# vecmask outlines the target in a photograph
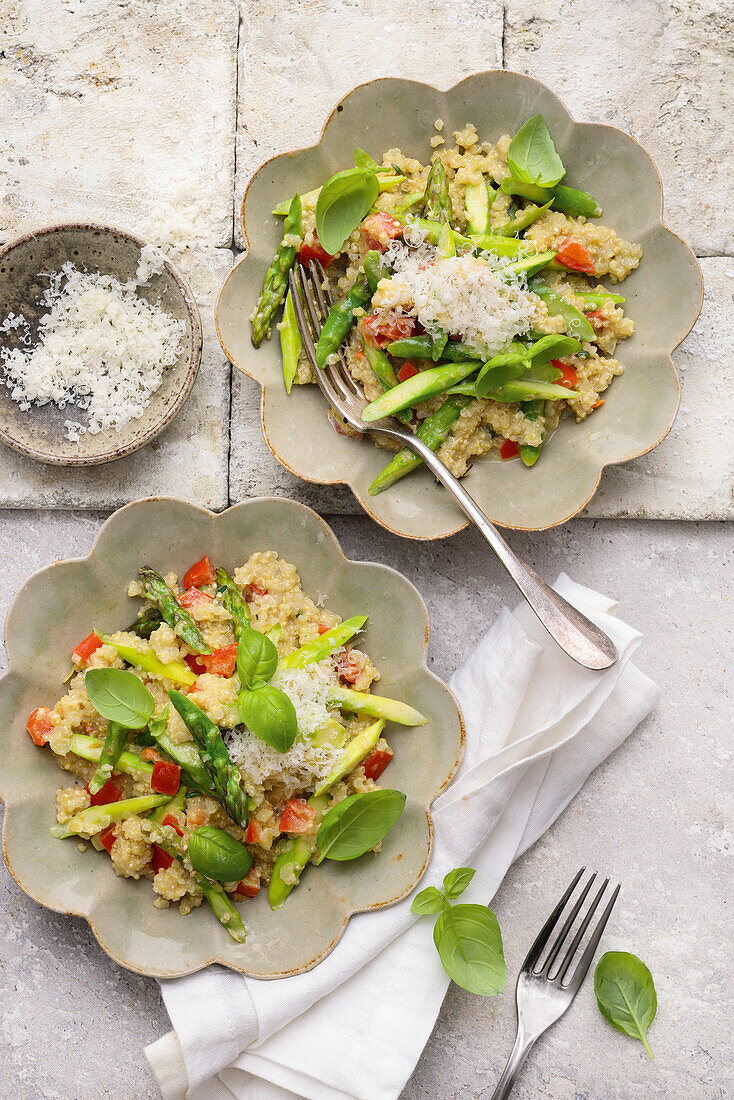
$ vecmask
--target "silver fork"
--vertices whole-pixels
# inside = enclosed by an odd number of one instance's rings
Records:
[[[491,1100],[502,1100],[509,1096],[522,1065],[536,1040],[566,1012],[574,999],[585,977],[620,890],[620,884],[616,885],[573,972],[569,974],[571,964],[609,882],[608,877],[599,889],[560,962],[558,957],[596,877],[594,872],[573,905],[542,963],[541,957],[554,929],[585,870],[582,866],[552,912],[529,951],[518,977],[516,991],[518,1026],[513,1049]]]
[[[478,528],[546,630],[569,656],[584,667],[601,671],[612,666],[618,658],[617,650],[609,637],[547,584],[514,553],[472,497],[431,449],[416,435],[404,429],[395,418],[389,417],[367,424],[361,420],[361,414],[368,402],[349,372],[343,351],[339,351],[337,363],[321,369],[316,365],[314,344],[333,302],[324,271],[318,261],[312,261],[308,272],[300,265],[290,272],[289,279],[299,331],[316,380],[332,410],[332,415],[360,434],[372,434],[397,441],[419,455],[436,478],[448,489],[467,516]],[[301,293],[309,315],[313,335],[302,306]]]

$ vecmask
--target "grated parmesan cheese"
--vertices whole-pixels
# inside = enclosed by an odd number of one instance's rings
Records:
[[[0,323],[0,332],[16,334],[14,348],[0,347],[0,375],[12,398],[24,410],[51,402],[64,410],[69,404],[87,412],[87,425],[72,419],[65,420],[66,437],[76,443],[85,432],[95,434],[108,429],[119,429],[131,420],[140,418],[154,393],[161,387],[166,369],[174,365],[181,351],[186,322],[175,319],[137,294],[137,288],[163,269],[163,256],[148,245],[142,251],[135,279],[123,284],[112,276],[81,271],[68,262],[59,271],[46,276],[51,281],[39,304],[49,309],[39,322],[37,340],[33,343],[29,324],[21,314],[11,314]]]

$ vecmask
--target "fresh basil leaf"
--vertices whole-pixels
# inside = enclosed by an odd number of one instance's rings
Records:
[[[237,669],[239,677],[243,686],[251,689],[270,680],[275,671],[278,661],[278,655],[276,647],[272,640],[262,633],[251,628],[245,628],[241,630],[237,646]]]
[[[434,887],[428,887],[416,895],[411,904],[411,912],[422,915],[439,913],[443,909],[444,903],[444,897],[441,891]]]
[[[356,167],[368,169],[374,172],[379,166],[372,156],[362,149],[358,147],[354,151],[354,161]]]
[[[553,142],[544,119],[538,114],[527,120],[520,128],[510,143],[507,155],[507,163],[514,177],[524,182],[545,187],[554,187],[565,174],[565,169]]]
[[[494,996],[501,992],[506,983],[507,975],[500,928],[495,914],[485,906],[474,904],[459,904],[447,908],[439,915],[434,928],[434,940],[443,966],[446,972],[455,983],[468,991],[481,996]]]
[[[398,790],[383,789],[353,795],[332,807],[325,816],[318,831],[317,844],[321,859],[326,858],[339,861],[355,860],[372,849],[384,838],[402,814],[407,796]]]
[[[368,213],[379,194],[379,185],[374,171],[363,167],[356,167],[336,174],[321,188],[316,205],[316,229],[320,243],[327,253],[334,255],[338,253],[345,241]]]
[[[293,703],[284,692],[270,684],[262,684],[251,690],[243,689],[238,700],[241,719],[247,727],[261,739],[277,751],[283,753],[289,750],[293,744],[297,733],[297,717]]]
[[[193,868],[208,878],[222,882],[236,882],[247,876],[252,866],[252,855],[247,848],[228,833],[221,829],[213,826],[204,826],[191,833],[188,846],[188,856]]]
[[[652,976],[646,965],[634,954],[622,951],[611,951],[604,954],[597,964],[594,975],[594,989],[599,1009],[602,1014],[615,1029],[641,1041],[651,1060],[653,1056],[647,1037],[647,1031],[655,1017],[657,1009],[657,996]]]
[[[454,899],[460,896],[468,886],[476,872],[474,869],[466,867],[460,867],[449,872],[444,878],[443,883],[447,899]]]
[[[151,694],[139,678],[132,671],[110,668],[92,668],[85,674],[85,684],[90,701],[101,716],[129,729],[138,730],[147,726],[155,711],[155,702]]]

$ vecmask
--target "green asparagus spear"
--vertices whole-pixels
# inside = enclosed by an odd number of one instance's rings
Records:
[[[353,323],[355,310],[363,308],[369,301],[371,296],[366,275],[360,274],[347,295],[332,307],[320,333],[315,352],[317,364],[322,368],[326,365],[327,359],[341,347]]]
[[[246,942],[246,932],[239,913],[221,884],[213,881],[195,871],[199,887],[218,919],[235,942],[242,943]],[[183,838],[158,835],[155,842],[173,857],[184,863],[186,848]]]
[[[449,186],[444,167],[439,157],[436,157],[431,167],[426,185],[425,196],[425,201],[422,213],[423,218],[445,224],[450,224],[452,215],[451,202],[449,195]]]
[[[163,712],[149,723],[148,730],[154,742],[180,767],[188,780],[200,790],[208,794],[215,794],[212,779],[194,742],[175,743],[167,733],[167,719],[168,705]]]
[[[540,277],[537,276],[529,280],[529,289],[544,301],[551,316],[561,315],[566,323],[566,328],[569,335],[580,340],[591,341],[595,336],[594,330],[588,319],[569,302],[566,298],[552,290]]]
[[[339,748],[343,746],[346,740],[346,729],[341,723],[332,718],[328,718],[313,734],[309,735],[309,739],[314,746],[319,747],[324,747]]]
[[[113,771],[130,775],[136,779],[144,778],[149,780],[153,770],[153,764],[146,761],[142,761],[138,755],[131,751],[122,751],[115,764]],[[69,751],[80,758],[93,762],[99,762],[103,748],[103,743],[97,739],[83,734],[73,734]]]
[[[436,249],[436,260],[444,260],[456,256],[456,244],[453,231],[447,222],[442,228],[438,241]]]
[[[329,687],[329,703],[344,711],[384,719],[408,726],[425,725],[429,720],[419,712],[404,702],[368,693],[363,693],[339,686]]]
[[[517,195],[537,203],[544,203],[550,199],[552,209],[572,216],[599,217],[602,213],[602,209],[592,195],[587,192],[559,184],[554,189],[544,188],[534,184],[525,183],[517,180],[510,176],[504,179],[501,184],[502,190],[507,194]]]
[[[517,235],[540,218],[552,206],[550,201],[541,206],[536,206],[528,207],[518,213],[514,218],[498,228],[497,233],[503,236],[512,237]]]
[[[185,811],[186,795],[186,787],[181,785],[175,795],[169,799],[169,801],[159,806],[150,813],[148,820],[157,825],[161,825],[167,815]]]
[[[423,359],[428,359],[432,358],[433,342],[429,334],[424,334],[419,336],[409,337],[388,344],[386,350],[391,355],[398,358]],[[460,341],[448,341],[444,346],[441,356],[443,362],[477,362],[477,352]]]
[[[91,836],[104,830],[114,821],[118,821],[137,814],[145,813],[168,801],[171,796],[163,794],[136,797],[85,809],[77,814],[67,823],[54,826],[51,830],[51,835],[58,839],[62,839],[72,835]]]
[[[386,352],[365,342],[364,351],[370,366],[378,381],[385,391],[399,384],[394,368]],[[397,414],[397,418],[406,424],[410,423],[412,416],[408,409]]]
[[[356,616],[346,620],[325,632],[312,641],[303,645],[290,654],[282,658],[279,664],[280,669],[302,669],[307,666],[325,659],[351,639],[357,633],[361,630],[367,620],[367,616]]]
[[[556,400],[571,400],[580,396],[578,392],[555,384],[529,380],[524,377],[508,383],[497,391],[487,394],[494,400],[505,403],[521,402],[537,398]]]
[[[135,634],[139,637],[149,639],[151,634],[160,626],[163,621],[163,617],[158,609],[154,607],[150,607],[145,609],[131,625],[126,628],[126,632]]]
[[[452,425],[458,418],[462,409],[471,403],[471,397],[449,397],[440,408],[423,420],[416,432],[417,436],[434,451],[444,442]],[[370,495],[376,495],[390,487],[407,474],[422,464],[422,459],[407,447],[398,452],[373,481],[368,490]]]
[[[289,288],[286,297],[282,321],[279,331],[280,337],[284,382],[286,393],[290,393],[297,370],[302,344],[301,338],[297,323],[292,297],[292,292]]]
[[[476,371],[481,364],[474,362],[451,364],[428,369],[408,379],[368,404],[361,414],[361,419],[365,422],[373,422],[416,404],[430,397],[443,392]]]
[[[297,247],[291,242],[295,237],[300,238],[302,230],[302,205],[300,196],[296,194],[291,202],[283,227],[283,238],[272,263],[266,274],[260,296],[251,323],[251,340],[254,347],[259,347],[267,333],[276,311],[284,299],[288,288],[288,275],[295,261]]]
[[[611,301],[615,306],[626,302],[626,298],[620,295],[606,290],[602,292],[594,292],[574,291],[575,296],[581,298],[588,307],[592,309],[598,309],[603,307],[607,301]]]
[[[409,192],[397,201],[390,212],[392,216],[403,214],[425,201],[425,191]]]
[[[109,721],[106,738],[100,756],[99,763],[88,785],[89,794],[97,794],[110,777],[126,745],[129,730],[115,722]]]
[[[232,615],[236,639],[238,642],[241,633],[250,626],[251,615],[247,604],[240,589],[229,573],[221,567],[215,570],[218,587],[218,591],[222,596],[223,607]]]
[[[361,733],[357,734],[349,743],[345,754],[341,762],[318,786],[314,792],[314,796],[322,795],[358,765],[376,745],[385,726],[385,718],[380,718]]]
[[[367,279],[370,294],[374,294],[381,279],[390,277],[390,270],[385,263],[381,253],[375,250],[371,250],[366,253],[363,262],[363,267],[364,273]]]
[[[114,647],[121,658],[129,664],[153,675],[160,675],[185,687],[189,687],[196,681],[196,676],[187,665],[180,661],[176,661],[165,664],[158,659],[152,650],[142,652],[131,646],[115,642],[107,635],[102,635],[102,641]]]
[[[324,795],[314,795],[307,802],[316,811],[317,815],[311,832],[304,835],[292,836],[280,842],[269,885],[269,901],[271,909],[275,911],[281,907],[299,880],[302,873],[316,849],[317,823],[327,808],[328,798]]]
[[[476,392],[478,397],[482,397],[524,374],[530,365],[530,358],[529,351],[517,341],[511,341],[509,348],[493,357],[485,363],[476,379]]]
[[[248,818],[247,797],[241,785],[240,773],[232,761],[219,729],[199,707],[189,698],[174,690],[168,692],[170,700],[198,744],[203,762],[209,771],[220,801],[233,821],[246,829]]]
[[[532,254],[533,248],[530,243],[514,237],[506,237],[499,233],[493,234],[485,234],[472,237],[473,248],[480,253],[491,253],[501,257],[517,259]]]
[[[467,185],[465,191],[465,205],[467,217],[467,232],[471,234],[484,235],[490,233],[490,210],[496,196],[496,192],[489,180],[483,178],[477,183]]]
[[[520,456],[522,461],[526,467],[532,467],[538,459],[542,445],[542,439],[541,443],[537,445],[520,444]],[[522,404],[522,411],[527,418],[534,421],[544,414],[545,406],[545,401],[540,399],[536,399]]]
[[[555,250],[550,250],[528,256],[513,263],[507,265],[500,270],[500,273],[504,275],[515,275],[524,273],[528,278],[548,265],[552,261],[556,254]]]
[[[143,566],[138,573],[144,587],[145,596],[149,601],[157,606],[165,620],[178,636],[198,654],[212,654],[212,649],[205,640],[199,628],[189,613],[180,605],[173,592],[160,575],[149,567]]]

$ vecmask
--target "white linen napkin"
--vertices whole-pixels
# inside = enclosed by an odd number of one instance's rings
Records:
[[[318,1100],[396,1100],[414,1069],[435,1022],[448,985],[431,937],[431,923],[409,913],[412,896],[391,907],[353,917],[336,949],[313,971],[278,981],[257,981],[216,966],[186,978],[160,982],[174,1030],[145,1049],[165,1100],[292,1100],[293,1095]],[[433,805],[435,845],[428,873],[416,889],[438,884],[450,868],[466,864],[478,870],[462,900],[489,904],[511,863],[544,833],[603,759],[623,741],[655,705],[659,695],[656,685],[630,663],[642,635],[615,617],[618,607],[612,600],[559,575],[555,588],[610,635],[621,654],[616,666],[601,675],[578,667],[558,649],[524,603],[512,613],[506,608],[450,682],[462,706],[467,728],[466,754],[457,780]]]

